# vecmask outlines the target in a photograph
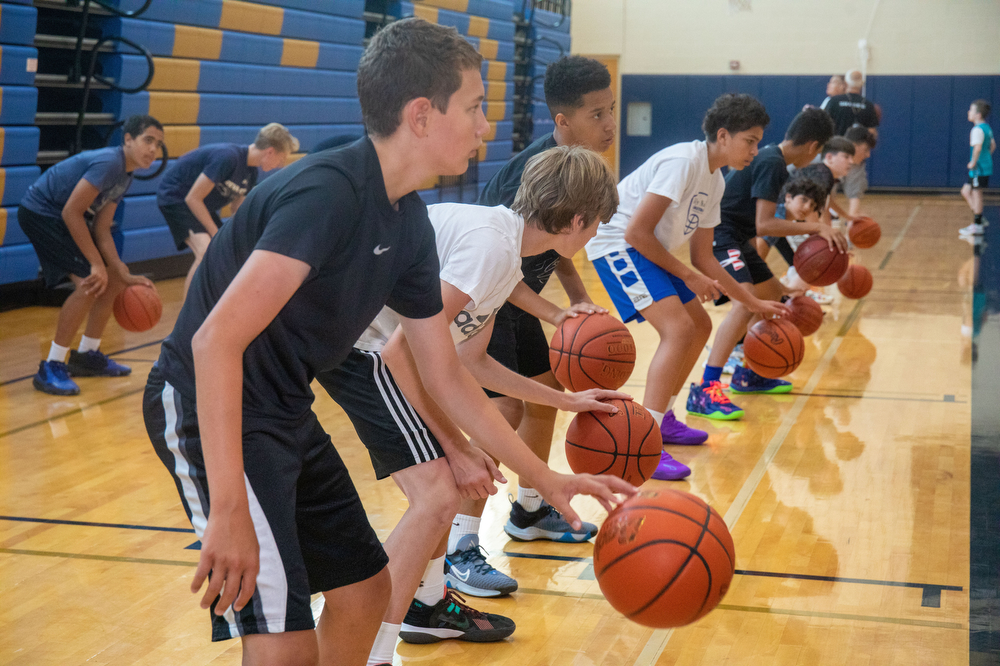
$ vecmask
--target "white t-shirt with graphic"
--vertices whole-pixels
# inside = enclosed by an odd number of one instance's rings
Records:
[[[522,277],[520,256],[524,224],[523,218],[503,206],[489,207],[467,204],[446,203],[428,206],[428,215],[434,228],[440,265],[440,278],[469,296],[470,300],[449,327],[456,344],[478,333],[504,303]],[[381,351],[400,322],[398,314],[385,306],[354,346],[364,351]]]
[[[655,227],[654,236],[668,251],[682,246],[697,228],[713,228],[720,223],[720,203],[725,190],[725,181],[720,168],[714,173],[709,173],[707,145],[704,141],[692,141],[671,146],[656,153],[619,183],[618,191],[620,202],[617,212],[608,224],[600,225],[597,235],[586,246],[588,260],[594,260],[615,251],[623,251],[631,247],[625,240],[625,232],[632,216],[646,192],[670,198],[671,203]]]

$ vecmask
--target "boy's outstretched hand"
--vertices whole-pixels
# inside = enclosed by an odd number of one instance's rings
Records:
[[[634,496],[638,492],[637,488],[620,478],[608,475],[596,475],[585,474],[567,475],[554,472],[542,482],[535,481],[534,486],[546,501],[559,511],[574,530],[582,529],[582,521],[570,504],[570,500],[576,495],[581,494],[593,496],[609,512],[624,500],[617,496],[622,495],[626,498]]]

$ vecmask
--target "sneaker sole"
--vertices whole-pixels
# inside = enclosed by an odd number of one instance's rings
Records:
[[[74,389],[58,389],[54,387],[50,387],[39,381],[36,376],[33,380],[33,385],[36,390],[47,394],[65,396],[78,395],[80,392],[79,388]]]
[[[70,376],[81,377],[121,377],[131,375],[131,369],[127,372],[113,373],[103,373],[103,372],[80,368],[75,368],[69,367],[68,369]]]
[[[459,640],[469,642],[497,642],[503,640],[512,634],[515,628],[503,629],[495,629],[491,631],[484,631],[476,630],[465,632],[453,629],[419,627],[403,623],[399,636],[405,642],[415,644],[426,644],[439,642],[445,640]]]
[[[690,475],[691,471],[687,471],[689,472],[679,476],[658,476],[657,477],[655,473],[650,477],[655,480],[673,481],[682,480],[686,478]]]
[[[690,446],[694,446],[704,444],[708,438],[707,432],[704,438],[685,440],[670,440],[664,439],[662,440],[664,445]]]
[[[740,420],[744,415],[743,409],[729,414],[724,414],[720,412],[714,412],[711,414],[705,414],[689,411],[687,412],[689,415],[714,420],[727,421]]]
[[[749,391],[736,389],[731,385],[729,389],[730,392],[736,394],[745,395],[749,394],[751,395],[756,394],[760,395],[767,394],[786,394],[791,392],[794,388],[792,385],[775,387],[776,388],[759,391]]]
[[[552,532],[533,527],[527,528],[510,528],[506,525],[503,530],[512,540],[524,542],[538,540],[548,540],[556,542],[571,543],[581,543],[593,538],[594,534],[590,532],[580,533],[564,533]]]
[[[463,594],[477,597],[486,598],[504,596],[508,595],[517,589],[516,583],[513,588],[507,590],[503,590],[487,588],[479,588],[468,584],[450,573],[446,573],[445,578],[446,585],[451,588],[456,589]]]

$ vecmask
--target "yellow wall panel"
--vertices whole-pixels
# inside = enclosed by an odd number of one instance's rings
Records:
[[[283,22],[283,8],[254,4],[237,0],[223,0],[222,12],[219,27],[225,30],[234,30],[259,34],[280,35]]]
[[[200,77],[200,61],[187,59],[154,57],[154,76],[149,86],[148,90],[197,91]]]
[[[506,111],[506,102],[487,101],[486,104],[486,111],[485,113],[487,120],[492,121],[504,120],[504,116]]]
[[[160,92],[153,91],[149,93],[149,114],[164,124],[197,124],[200,102],[200,95],[195,93]]]
[[[489,18],[474,16],[469,16],[470,22],[468,34],[472,36],[484,38],[488,35],[490,20]]]
[[[483,141],[486,142],[493,141],[496,135],[497,129],[497,124],[494,122],[489,122],[490,130],[487,134],[483,136]]]
[[[164,127],[164,142],[168,149],[172,159],[180,156],[196,148],[200,145],[200,127],[193,125],[169,125]]]
[[[495,40],[483,38],[479,38],[478,52],[487,60],[495,60],[498,52],[498,42]]]
[[[4,138],[5,136],[3,127],[0,127],[0,157],[4,156],[3,155],[4,149]]]
[[[506,99],[507,83],[504,81],[489,81],[485,83],[487,87],[486,94],[486,99],[492,101],[502,101]]]
[[[173,57],[192,58],[206,60],[218,60],[221,53],[223,34],[221,30],[181,25],[175,25],[174,43],[172,53]]]
[[[318,61],[319,53],[319,43],[314,41],[298,40],[285,38],[283,41],[283,47],[282,56],[280,64],[283,66],[315,68]]]
[[[468,0],[423,0],[423,4],[460,12],[467,12],[468,6]]]
[[[0,208],[0,245],[2,245],[4,238],[6,230],[7,222],[7,210],[3,208]]]
[[[432,23],[438,23],[439,11],[437,8],[419,5],[420,4],[414,4],[414,14],[415,16],[426,20]]]
[[[490,61],[487,68],[487,80],[504,80],[506,77],[506,73],[508,62]]]

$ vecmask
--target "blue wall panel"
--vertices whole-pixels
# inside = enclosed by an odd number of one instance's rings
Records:
[[[962,118],[953,116],[950,101],[952,97],[952,81],[950,77],[914,77],[912,81],[913,99],[911,119],[911,158],[909,162],[909,185],[919,187],[937,187],[947,183],[950,169],[949,158],[949,143],[944,141],[923,140],[930,137],[950,137],[951,127],[960,123]]]
[[[7,247],[0,247],[0,284],[4,284],[32,280],[38,277],[40,266],[33,248],[29,243]]]

